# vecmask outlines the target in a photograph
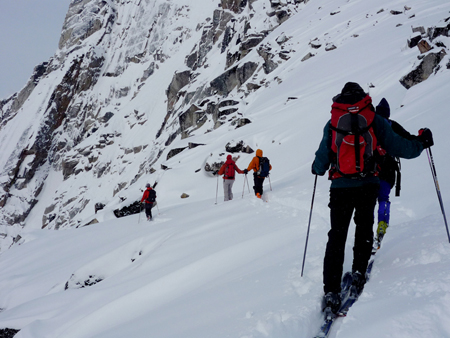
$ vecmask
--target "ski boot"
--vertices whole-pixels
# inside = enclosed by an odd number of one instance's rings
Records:
[[[384,221],[380,221],[378,224],[377,231],[377,235],[375,240],[376,242],[377,249],[379,249],[381,245],[381,242],[384,236],[389,225]]]
[[[331,320],[331,319],[336,317],[339,310],[341,306],[341,301],[339,293],[329,292],[324,296],[322,306],[326,321],[327,320]]]

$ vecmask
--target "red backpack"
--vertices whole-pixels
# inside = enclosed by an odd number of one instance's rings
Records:
[[[234,179],[235,177],[235,168],[234,163],[230,163],[226,165],[225,169],[224,178]]]
[[[331,148],[335,156],[333,165],[330,171],[330,179],[341,177],[354,178],[358,178],[376,174],[376,163],[373,155],[377,145],[376,137],[372,125],[375,115],[371,103],[371,98],[367,95],[364,99],[354,104],[337,103],[333,103],[331,113],[331,139],[332,141]]]

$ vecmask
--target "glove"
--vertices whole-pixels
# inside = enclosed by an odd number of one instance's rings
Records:
[[[244,174],[247,174],[249,172],[247,171],[249,170],[245,169],[243,170]]]
[[[434,145],[432,133],[430,129],[427,128],[423,128],[419,130],[419,134],[417,138],[422,144],[424,149],[429,148]]]
[[[323,176],[324,175],[323,173],[321,174],[317,173],[314,167],[315,166],[315,162],[313,162],[311,169],[312,174],[315,175]]]

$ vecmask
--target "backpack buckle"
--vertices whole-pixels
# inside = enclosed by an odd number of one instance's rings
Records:
[[[361,109],[357,106],[353,106],[355,107],[350,107],[347,109],[350,113],[355,114],[359,112],[360,110]]]

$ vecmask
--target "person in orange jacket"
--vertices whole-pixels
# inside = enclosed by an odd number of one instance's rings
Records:
[[[238,168],[236,164],[233,160],[231,155],[228,155],[225,163],[223,164],[218,172],[218,175],[224,175],[223,177],[224,197],[224,201],[228,201],[233,199],[232,187],[235,181],[235,172],[239,172],[237,173],[242,174],[245,172]]]
[[[253,187],[256,197],[260,199],[263,194],[263,184],[265,179],[268,175],[268,173],[262,173],[260,169],[260,162],[263,157],[263,152],[260,148],[256,150],[256,155],[252,160],[249,165],[247,169],[244,170],[244,174],[246,174],[253,169],[254,173],[253,172],[254,180],[254,185]],[[269,163],[269,171],[270,169],[271,171],[272,167]],[[267,157],[265,159],[268,161]]]
[[[146,216],[147,216],[147,220],[150,221],[152,220],[152,214],[151,210],[156,202],[156,191],[152,189],[152,188],[148,182],[146,185],[146,189],[141,200],[141,203],[144,203]]]

